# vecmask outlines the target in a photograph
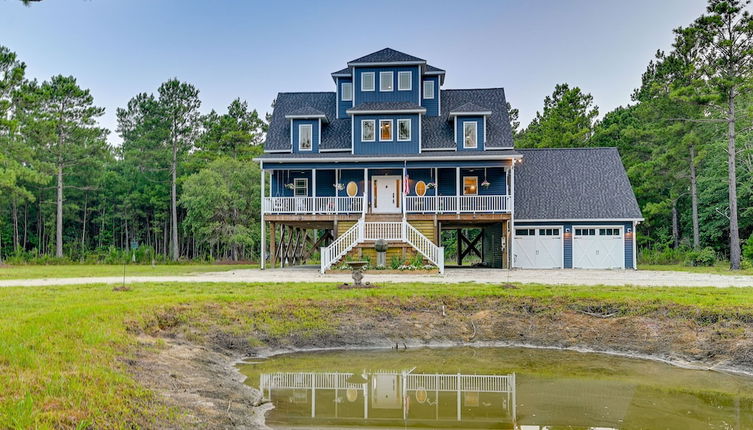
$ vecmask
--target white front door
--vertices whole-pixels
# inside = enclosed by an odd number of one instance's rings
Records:
[[[401,176],[374,176],[373,182],[372,213],[400,213],[400,192]]]
[[[513,266],[517,268],[536,269],[541,269],[562,268],[563,260],[562,258],[563,252],[562,226],[547,226],[545,227],[515,227],[514,238],[514,257]]]
[[[623,231],[622,227],[581,227],[575,226],[574,230],[572,251],[573,253],[573,268],[606,269],[624,268],[624,246]]]

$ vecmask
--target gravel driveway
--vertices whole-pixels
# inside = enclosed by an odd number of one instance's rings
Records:
[[[753,276],[708,274],[670,271],[594,270],[514,270],[510,271],[497,269],[447,269],[445,275],[397,274],[365,274],[365,280],[376,283],[393,282],[453,283],[465,282],[496,283],[510,282],[576,285],[619,285],[666,286],[753,287]],[[338,282],[352,282],[349,274],[334,274],[320,275],[316,267],[294,267],[292,268],[259,270],[255,269],[248,269],[177,276],[140,276],[126,277],[126,283],[153,282]],[[28,280],[0,280],[0,287],[19,286],[37,286],[105,283],[114,285],[123,281],[123,277],[89,277],[85,278],[32,279]]]

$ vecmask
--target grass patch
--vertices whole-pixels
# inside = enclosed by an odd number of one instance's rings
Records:
[[[23,279],[58,278],[93,277],[124,276],[124,265],[112,265],[102,264],[88,265],[82,264],[80,265],[26,265],[0,266],[0,280]],[[239,269],[245,269],[258,268],[258,265],[192,264],[158,265],[154,266],[148,265],[134,265],[125,265],[126,276],[159,276],[184,275],[198,273],[229,271]]]
[[[0,288],[0,428],[116,428],[153,427],[154,423],[174,416],[175,412],[159,406],[152,393],[137,384],[128,373],[127,363],[136,349],[136,334],[143,331],[156,334],[163,330],[184,331],[190,339],[201,342],[206,334],[219,326],[253,344],[262,344],[266,339],[288,336],[306,337],[328,332],[334,323],[332,316],[355,303],[373,302],[376,310],[370,312],[447,304],[448,308],[461,308],[486,297],[495,297],[530,307],[530,312],[557,312],[578,306],[628,315],[645,313],[665,308],[672,312],[711,322],[724,318],[737,318],[753,322],[753,288],[712,288],[519,285],[515,288],[478,284],[387,284],[378,289],[360,290],[340,290],[330,283],[264,284],[164,283],[134,284],[131,291],[115,292],[111,286],[100,285]]]
[[[657,265],[643,264],[639,264],[639,269],[642,270],[669,271],[674,271],[696,273],[703,273],[725,275],[753,275],[753,268],[743,269],[736,271],[730,270],[729,263],[725,262],[718,262],[713,266],[689,266],[682,264],[663,264]]]

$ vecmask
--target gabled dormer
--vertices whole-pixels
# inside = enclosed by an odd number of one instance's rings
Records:
[[[492,111],[473,102],[468,102],[452,109],[449,114],[449,118],[453,123],[454,137],[457,151],[477,151],[485,149],[486,139],[486,125],[487,119],[492,113]]]
[[[290,142],[293,153],[314,153],[319,152],[319,148],[321,141],[321,137],[322,125],[328,123],[326,114],[310,106],[305,106],[291,112],[284,117],[290,121]]]

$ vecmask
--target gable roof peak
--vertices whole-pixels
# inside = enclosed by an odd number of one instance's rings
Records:
[[[371,53],[348,62],[347,66],[360,65],[373,65],[393,63],[408,64],[426,64],[426,60],[425,60],[388,47]]]

